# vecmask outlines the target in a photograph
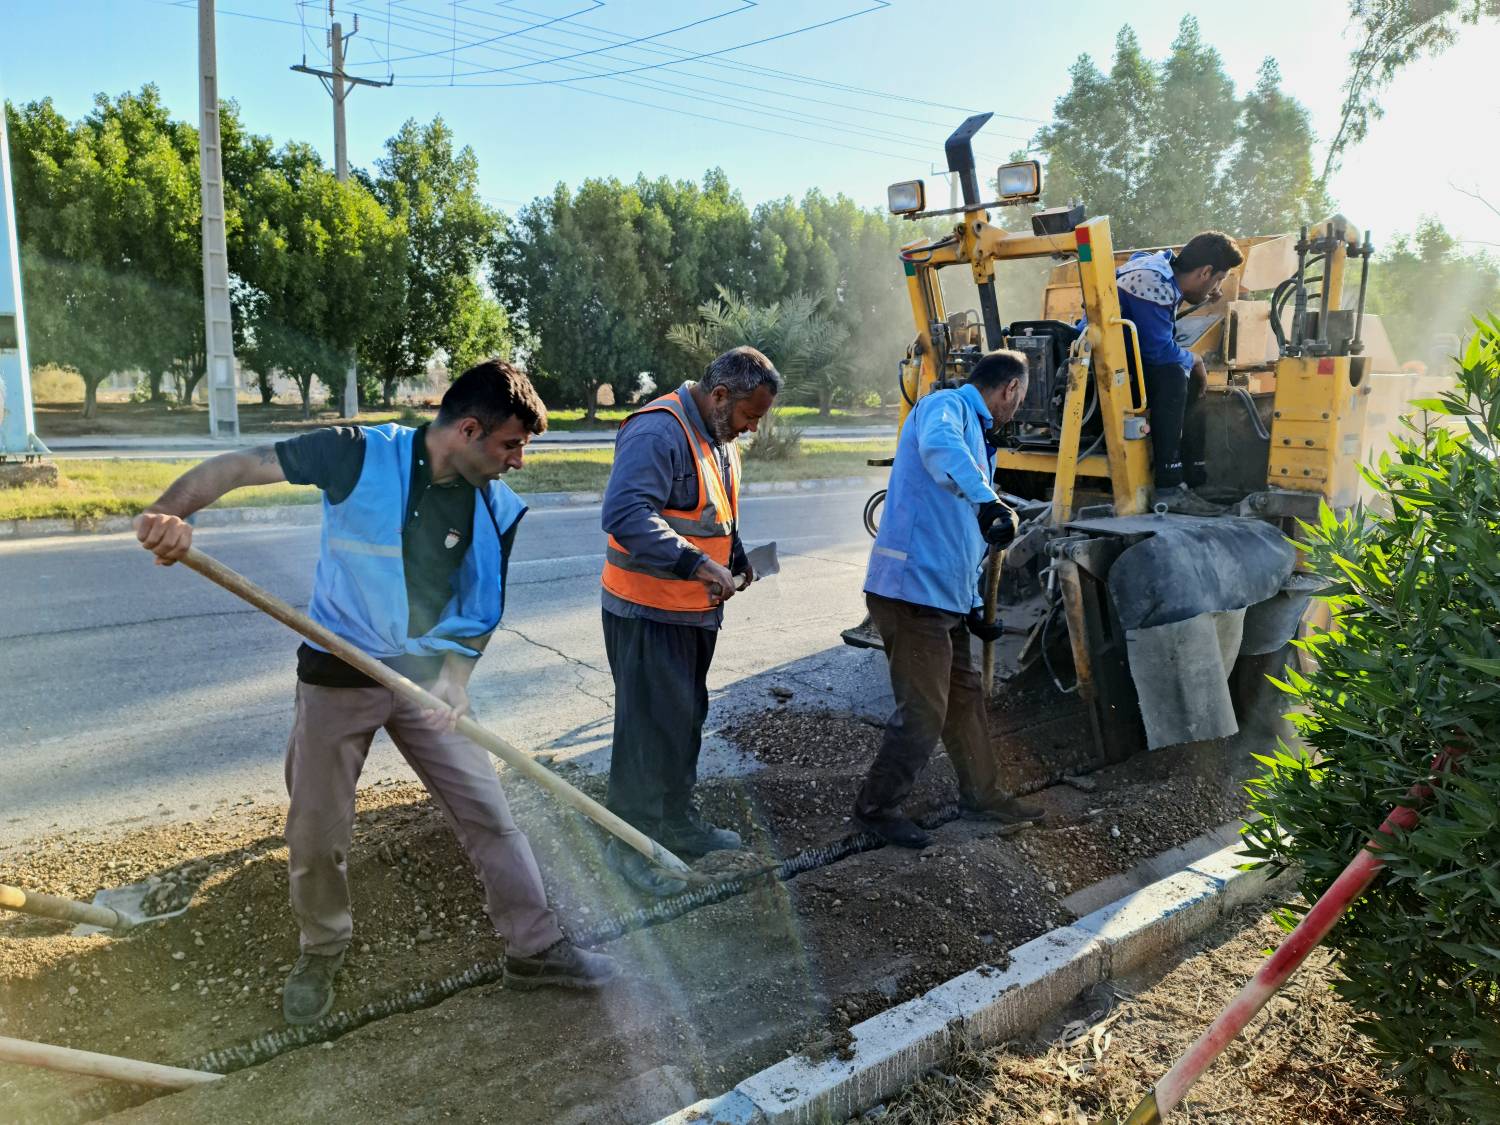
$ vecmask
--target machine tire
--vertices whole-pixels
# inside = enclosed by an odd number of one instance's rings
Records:
[[[865,529],[872,539],[877,536],[879,524],[879,513],[885,499],[887,490],[881,489],[874,493],[866,502],[863,513],[863,521]]]

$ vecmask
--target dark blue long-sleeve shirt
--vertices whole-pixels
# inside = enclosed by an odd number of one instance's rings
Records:
[[[696,455],[677,420],[665,411],[653,411],[632,419],[622,428],[616,440],[614,462],[604,496],[601,517],[603,531],[616,539],[638,562],[690,578],[702,556],[660,516],[663,509],[691,510],[697,507],[699,492]],[[629,602],[603,590],[602,608],[619,616],[646,618],[669,623],[718,628],[722,620],[722,608],[716,607],[702,613],[664,610]],[[689,381],[678,389],[690,425],[707,439],[708,430],[691,395]],[[730,570],[738,575],[744,568],[744,552],[736,528]],[[715,443],[722,473],[728,480],[728,447]]]

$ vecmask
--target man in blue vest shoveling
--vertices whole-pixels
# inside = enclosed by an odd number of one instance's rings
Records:
[[[931,392],[920,399],[902,428],[864,587],[868,610],[883,642],[896,704],[877,754],[854,804],[854,822],[894,845],[923,849],[931,838],[902,811],[901,806],[941,738],[958,778],[961,813],[967,817],[1017,823],[1041,820],[1044,811],[1016,800],[1002,789],[988,727],[986,700],[973,657],[971,639],[998,640],[1001,626],[984,622],[978,588],[986,554],[1009,543],[1016,533],[1016,517],[994,490],[990,432],[1011,419],[1027,393],[1026,358],[1016,351],[993,351],[977,361],[965,385]]]
[[[424,711],[308,642],[299,649],[295,717],[286,757],[290,898],[299,925],[301,954],[283,989],[283,1016],[292,1024],[314,1023],[333,1007],[334,981],[353,933],[346,867],[358,778],[376,731],[383,727],[443,811],[485,887],[488,916],[507,944],[503,978],[509,987],[599,988],[618,974],[612,958],[573,947],[559,928],[528,841],[515,823],[488,754],[452,729],[470,708],[467,685],[478,658],[499,625],[504,605],[506,565],[525,506],[499,476],[522,466],[525,446],[546,427],[546,410],[527,377],[502,361],[492,359],[465,372],[450,385],[430,426],[327,427],[264,447],[222,454],[188,470],[134,523],[140,542],[167,566],[187,555],[193,534],[186,518],[235,488],[284,481],[318,486],[324,493],[322,540],[308,615],[320,624],[424,687],[449,705],[445,711]]]

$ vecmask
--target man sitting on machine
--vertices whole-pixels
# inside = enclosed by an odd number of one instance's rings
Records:
[[[1175,336],[1176,309],[1183,300],[1193,307],[1216,297],[1227,272],[1244,261],[1234,242],[1223,232],[1209,231],[1194,235],[1175,256],[1171,250],[1137,253],[1116,270],[1121,316],[1136,325],[1150,416],[1156,502],[1171,512],[1190,515],[1215,515],[1223,510],[1191,491],[1206,484],[1204,417],[1199,409],[1208,382],[1203,359],[1177,344]],[[1134,352],[1127,348],[1133,370]]]

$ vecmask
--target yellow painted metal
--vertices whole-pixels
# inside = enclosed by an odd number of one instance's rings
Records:
[[[1334,508],[1349,506],[1357,500],[1360,484],[1359,467],[1364,445],[1365,416],[1369,390],[1368,379],[1356,387],[1350,382],[1351,356],[1328,357],[1289,357],[1278,361],[1267,478],[1267,487],[1320,494]]]
[[[1078,455],[1090,367],[1090,350],[1086,338],[1070,357],[1068,381],[1064,405],[1063,420],[1053,490],[1052,523],[1059,528],[1073,516],[1073,498],[1080,459]]]
[[[1057,470],[1057,457],[1050,453],[1000,449],[995,456],[995,468],[1054,474]],[[1077,459],[1075,472],[1077,476],[1096,478],[1108,480],[1110,476],[1110,468],[1108,458],[1100,453]]]
[[[1088,322],[1088,345],[1092,351],[1096,388],[1116,513],[1123,516],[1143,513],[1148,509],[1152,485],[1149,446],[1145,440],[1125,440],[1126,419],[1143,412],[1133,404],[1127,377],[1126,355],[1108,219],[1100,217],[1081,225],[1074,236],[1080,247],[1087,243],[1087,253],[1080,249],[1078,266]],[[1077,460],[1077,448],[1064,446],[1059,450],[1058,459]]]
[[[1136,405],[1143,411],[1148,407],[1148,397],[1143,375],[1144,367],[1139,346],[1139,330],[1133,321],[1122,317],[1117,317],[1112,323],[1117,324],[1129,330],[1130,346],[1130,354],[1134,362],[1135,377],[1134,381]]]
[[[1144,440],[1125,440],[1126,418],[1144,414],[1144,385],[1132,389],[1127,380],[1127,345],[1114,276],[1115,260],[1107,218],[1095,218],[1071,233],[1041,236],[1010,233],[990,223],[987,211],[966,211],[951,235],[934,242],[917,242],[903,248],[902,257],[917,336],[912,359],[921,361],[913,401],[944,376],[945,357],[934,344],[930,326],[945,318],[937,272],[950,265],[968,265],[977,283],[992,281],[996,262],[1077,253],[1076,271],[1090,328],[1082,353],[1091,356],[1104,434],[1105,457],[1079,460],[1079,441],[1087,384],[1087,365],[1082,378],[1070,370],[1064,429],[1057,454],[1000,451],[996,466],[1050,473],[1057,478],[1054,496],[1056,513],[1070,513],[1076,476],[1107,476],[1118,514],[1137,514],[1148,509],[1151,485],[1149,444]],[[903,400],[899,416],[903,425],[911,406]]]

